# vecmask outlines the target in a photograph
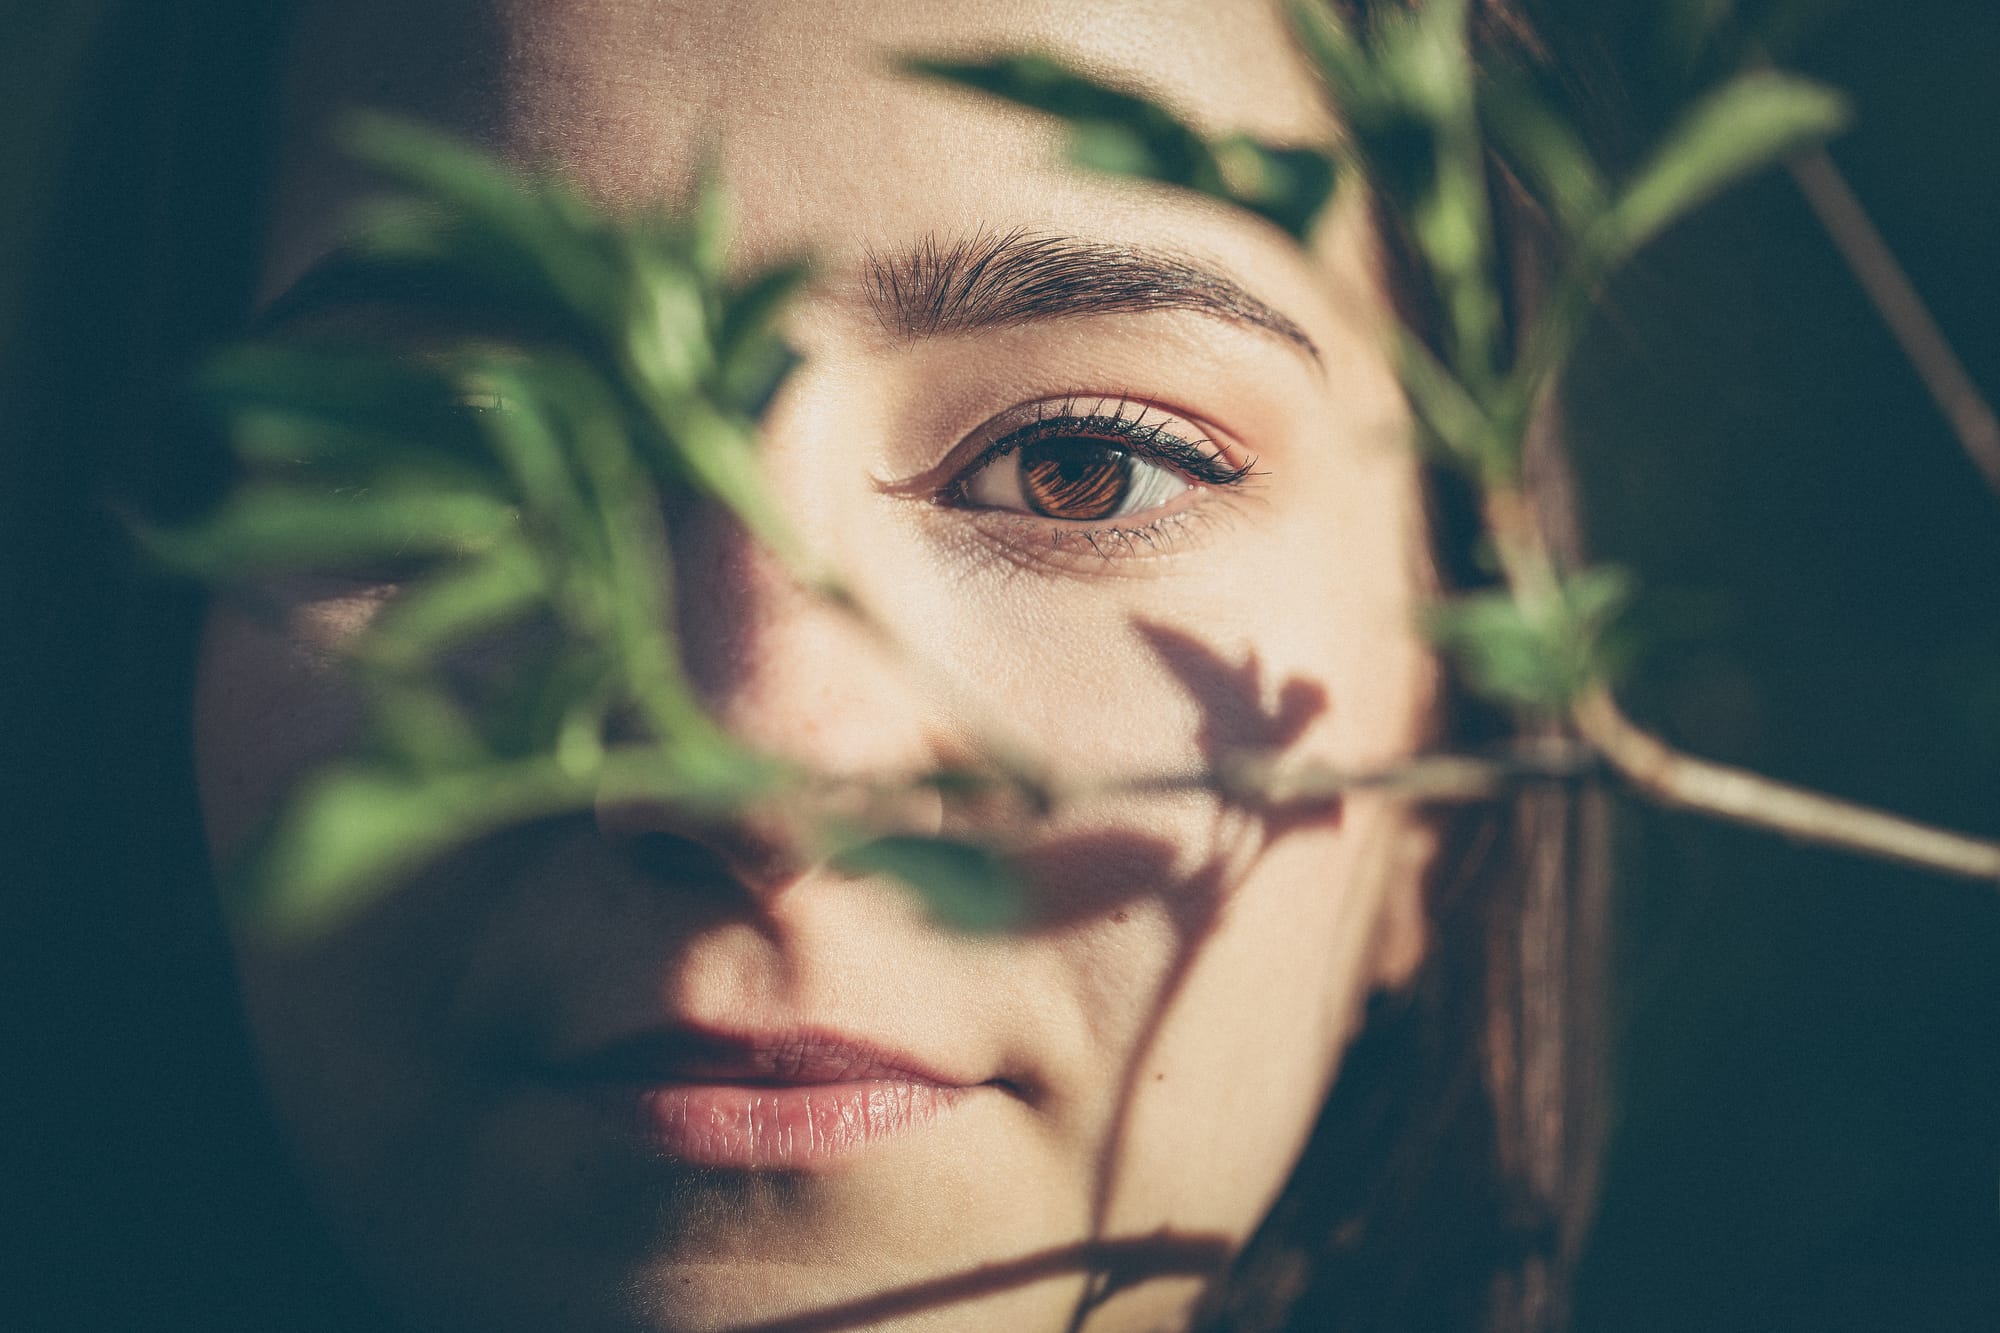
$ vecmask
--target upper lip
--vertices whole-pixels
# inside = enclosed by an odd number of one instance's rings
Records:
[[[672,1025],[619,1038],[551,1062],[551,1073],[566,1080],[661,1084],[745,1084],[775,1086],[805,1086],[866,1081],[916,1082],[944,1086],[967,1086],[978,1081],[956,1077],[906,1053],[837,1032],[812,1027],[770,1032],[731,1032]]]

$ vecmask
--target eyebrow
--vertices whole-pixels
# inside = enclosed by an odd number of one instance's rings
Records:
[[[1320,350],[1299,325],[1218,268],[1169,251],[1017,229],[946,239],[932,233],[903,248],[866,252],[860,278],[863,295],[883,327],[900,338],[917,339],[1072,317],[1184,310],[1272,333],[1320,362]],[[448,278],[371,261],[343,245],[323,256],[253,316],[249,332],[259,337],[331,314],[373,307],[463,316],[466,294]]]
[[[931,234],[902,249],[869,252],[863,262],[864,291],[883,327],[903,338],[923,338],[1075,316],[1185,310],[1268,331],[1320,360],[1317,346],[1295,322],[1255,296],[1222,271],[1194,259],[1166,251],[1019,229],[950,239]]]

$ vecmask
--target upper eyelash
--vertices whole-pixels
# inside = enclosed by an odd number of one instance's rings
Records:
[[[1234,486],[1255,473],[1255,458],[1239,466],[1228,465],[1214,442],[1204,437],[1192,441],[1168,431],[1166,421],[1142,424],[1147,405],[1127,399],[1100,398],[1088,412],[1079,411],[1080,399],[1071,396],[1056,404],[1052,400],[1036,406],[1037,419],[1011,430],[985,447],[962,472],[947,494],[961,499],[967,481],[997,459],[1046,439],[1077,435],[1109,437],[1135,453],[1163,460],[1198,481],[1215,486]],[[1105,404],[1117,404],[1108,416],[1103,411]]]

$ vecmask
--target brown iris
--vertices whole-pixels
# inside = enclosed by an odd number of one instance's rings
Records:
[[[1115,515],[1131,487],[1131,454],[1113,445],[1086,439],[1056,439],[1024,446],[1018,451],[1022,493],[1029,506],[1038,514],[1056,519],[1090,521]]]

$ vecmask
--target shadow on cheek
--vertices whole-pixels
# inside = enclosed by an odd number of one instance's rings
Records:
[[[1268,707],[1263,700],[1269,692],[1261,659],[1253,650],[1235,665],[1203,641],[1182,630],[1142,620],[1135,628],[1193,700],[1202,720],[1194,738],[1203,758],[1212,769],[1233,752],[1280,750],[1298,742],[1313,723],[1331,712],[1331,701],[1324,683],[1294,674],[1277,687],[1274,700]]]
[[[1190,874],[1174,841],[1162,836],[1111,829],[1059,837],[1024,850],[1012,858],[1029,887],[1026,933],[1062,930],[1087,920],[1116,915],[1122,905],[1141,900],[1158,900],[1167,904],[1170,915],[1178,922],[1185,915],[1197,915],[1192,902],[1215,895],[1221,880],[1207,861]]]

